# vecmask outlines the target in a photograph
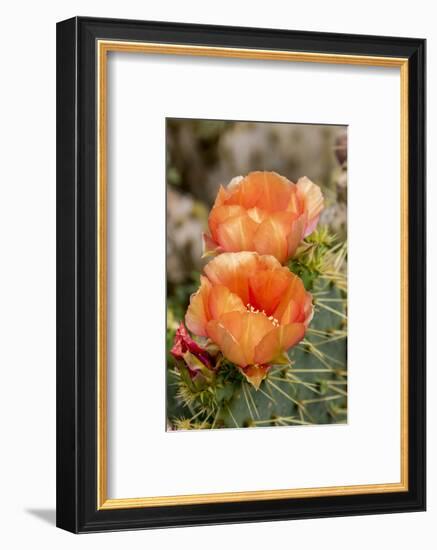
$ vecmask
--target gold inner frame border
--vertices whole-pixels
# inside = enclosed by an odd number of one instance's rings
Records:
[[[391,57],[297,52],[278,50],[250,49],[106,40],[97,40],[97,229],[97,434],[97,510],[140,508],[160,506],[252,501],[298,498],[403,492],[408,490],[408,251],[408,59]],[[401,199],[401,233],[400,237],[401,257],[401,319],[400,326],[401,334],[400,397],[401,415],[400,438],[400,466],[401,480],[397,483],[302,488],[162,496],[108,499],[107,488],[108,463],[107,450],[107,60],[109,52],[120,52],[230,58],[386,67],[396,67],[400,69],[401,177],[400,185]]]

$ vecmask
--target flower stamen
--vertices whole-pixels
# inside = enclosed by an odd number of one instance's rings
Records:
[[[274,327],[278,327],[279,325],[279,320],[272,316],[267,316],[265,310],[261,310],[254,308],[250,303],[246,303],[247,312],[264,315],[273,325]]]

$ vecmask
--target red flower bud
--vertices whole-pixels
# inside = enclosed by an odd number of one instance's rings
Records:
[[[170,351],[175,359],[184,362],[188,369],[191,377],[195,376],[202,370],[202,366],[206,367],[211,370],[213,370],[213,361],[211,355],[203,348],[196,343],[190,336],[183,323],[181,322],[176,332],[173,346]]]

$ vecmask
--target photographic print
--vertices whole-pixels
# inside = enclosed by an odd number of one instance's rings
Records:
[[[166,118],[167,195],[167,430],[265,427],[344,423],[347,419],[347,128],[342,126]]]

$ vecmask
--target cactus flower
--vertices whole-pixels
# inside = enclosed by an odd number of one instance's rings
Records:
[[[306,291],[301,280],[287,268],[282,266],[277,259],[269,255],[260,255],[254,252],[222,253],[205,266],[199,290],[191,296],[190,304],[185,317],[186,325],[192,333],[211,339],[229,361],[235,364],[257,390],[272,364],[283,361],[284,352],[299,342],[303,337],[312,316],[313,310],[311,294]]]
[[[258,172],[250,172],[247,176],[233,178],[226,188],[221,186],[208,219],[210,235],[203,234],[204,255],[213,255],[225,252],[255,251],[260,254],[273,255],[283,264],[294,255],[299,243],[315,229],[324,204],[322,192],[319,187],[306,177],[302,177],[295,183],[274,172]]]

